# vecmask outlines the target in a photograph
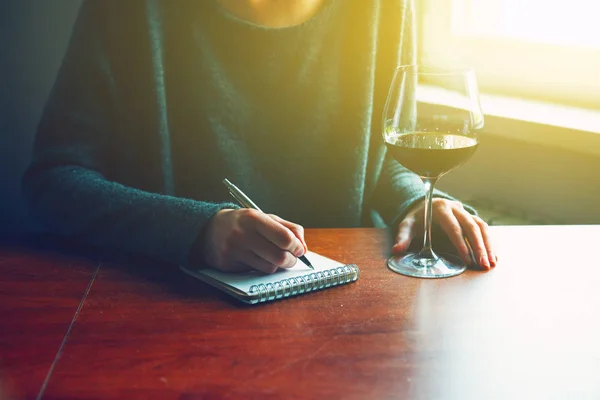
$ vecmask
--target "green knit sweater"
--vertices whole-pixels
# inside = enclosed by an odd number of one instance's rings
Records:
[[[69,48],[39,126],[32,163],[22,181],[30,212],[52,231],[104,249],[152,256],[167,262],[187,264],[190,251],[208,220],[220,209],[234,207],[222,182],[226,177],[246,192],[262,209],[308,227],[356,227],[397,221],[425,193],[420,179],[387,156],[381,136],[381,113],[394,68],[399,64],[414,62],[414,29],[411,5],[401,0],[331,0],[308,22],[291,28],[269,29],[237,19],[219,7],[217,1],[173,0],[87,0],[81,8]]]

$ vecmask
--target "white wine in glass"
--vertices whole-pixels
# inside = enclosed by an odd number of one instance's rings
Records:
[[[466,265],[460,258],[450,255],[438,255],[433,251],[431,237],[432,215],[432,197],[435,184],[440,177],[465,163],[474,153],[478,146],[477,131],[483,127],[483,113],[481,108],[475,75],[472,70],[447,70],[419,65],[408,65],[397,67],[387,98],[383,116],[383,137],[389,153],[401,164],[421,177],[425,186],[425,200],[424,243],[421,252],[391,257],[388,261],[389,269],[408,276],[427,278],[440,278],[458,275],[466,269]]]

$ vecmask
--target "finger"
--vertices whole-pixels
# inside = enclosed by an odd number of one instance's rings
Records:
[[[304,252],[309,251],[304,237],[304,228],[300,225],[286,220],[276,215],[272,214],[268,214],[271,218],[283,225],[291,231],[300,241],[304,247]]]
[[[267,215],[250,209],[249,212],[245,214],[244,224],[249,224],[257,232],[266,239],[281,249],[288,251],[298,257],[304,254],[304,246],[297,237],[293,234],[291,230]]]
[[[489,262],[492,267],[496,266],[497,262],[497,257],[494,251],[489,226],[485,221],[478,216],[473,216],[475,222],[479,225],[482,235],[485,247],[487,251]]]
[[[267,274],[272,274],[280,268],[278,266],[273,264],[269,262],[252,251],[247,251],[244,255],[243,259],[240,262],[248,266],[253,269]]]
[[[475,221],[472,215],[463,209],[457,209],[452,209],[454,215],[459,222],[462,228],[464,234],[468,239],[474,254],[475,260],[479,266],[488,269],[490,268],[490,264],[486,247],[483,238],[480,226]]]
[[[440,208],[437,210],[437,219],[438,223],[446,234],[453,245],[456,249],[459,255],[467,265],[472,265],[473,261],[470,256],[468,247],[463,237],[463,230],[458,220],[455,216],[450,207],[445,206]]]
[[[393,254],[403,253],[407,251],[413,238],[415,234],[414,230],[415,228],[415,217],[407,217],[400,223],[396,237],[395,243],[392,249]]]
[[[283,268],[291,268],[296,264],[297,260],[296,256],[285,250],[283,250],[262,236],[256,234],[249,237],[248,247],[254,254],[272,265]]]

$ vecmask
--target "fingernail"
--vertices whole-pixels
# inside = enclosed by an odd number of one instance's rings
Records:
[[[402,243],[396,243],[392,248],[392,253],[396,254],[397,253],[401,253],[405,251],[408,246]]]
[[[491,266],[493,267],[495,266],[497,261],[497,256],[496,258],[495,254],[490,252],[489,254],[489,258]]]
[[[479,260],[479,264],[484,267],[489,269],[490,268],[490,264],[488,259],[487,256],[483,255],[482,255]]]
[[[301,244],[296,250],[294,253],[295,256],[298,257],[299,257],[305,254],[304,246]]]

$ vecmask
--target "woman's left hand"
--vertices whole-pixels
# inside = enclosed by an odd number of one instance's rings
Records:
[[[482,268],[489,269],[497,264],[497,257],[493,252],[488,224],[479,217],[473,215],[466,211],[460,202],[435,197],[432,201],[433,217],[433,222],[441,227],[448,236],[460,256],[468,265],[472,265],[474,261]],[[422,235],[424,223],[424,200],[411,209],[399,225],[392,252],[394,254],[406,252],[412,240],[417,234]],[[472,260],[465,238],[470,242],[475,260]]]

